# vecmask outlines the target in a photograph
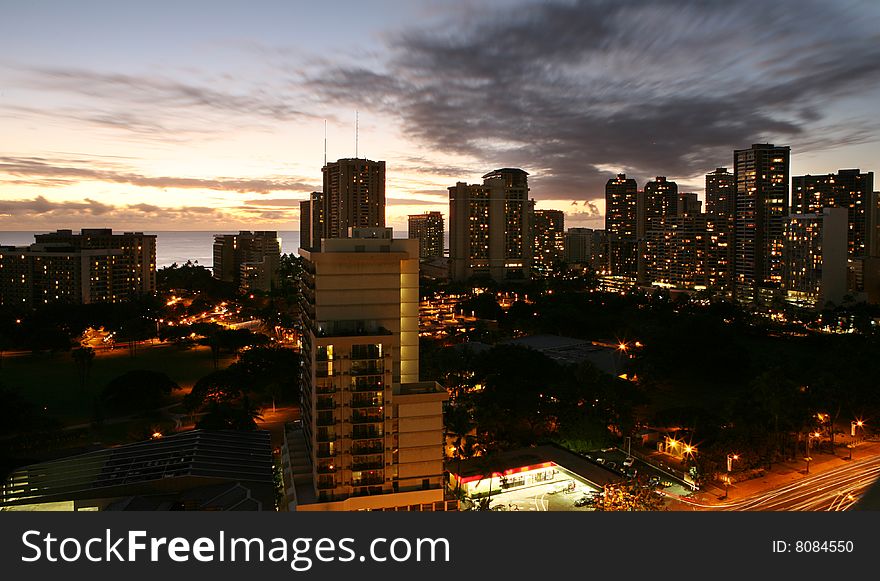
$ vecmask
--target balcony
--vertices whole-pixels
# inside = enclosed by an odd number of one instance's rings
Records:
[[[375,454],[384,452],[384,442],[380,439],[375,441],[365,441],[353,443],[351,449],[352,454]]]
[[[351,437],[353,440],[374,439],[379,438],[383,436],[383,430],[375,428],[369,429],[357,429],[357,428],[353,430]]]
[[[335,432],[327,430],[318,430],[315,434],[315,440],[318,442],[322,442],[327,443],[336,441],[337,437]]]
[[[335,481],[331,478],[323,478],[318,480],[317,485],[317,490],[326,490],[335,488]]]
[[[369,414],[353,413],[351,418],[351,422],[355,424],[366,423],[377,423],[384,422],[385,419],[383,413]]]
[[[383,401],[382,398],[369,398],[367,399],[353,399],[351,403],[351,408],[363,408],[378,407],[383,405]]]
[[[336,393],[337,389],[332,385],[330,386],[315,386],[315,394],[332,394]]]
[[[336,472],[336,468],[334,465],[322,466],[319,465],[316,470],[318,474],[333,474]]]
[[[358,471],[363,470],[380,470],[384,468],[384,461],[370,461],[368,462],[357,462],[352,464],[352,470]]]
[[[367,380],[363,377],[358,379],[354,379],[351,383],[351,390],[355,392],[379,392],[384,390],[384,383],[381,379]]]
[[[334,449],[328,445],[318,445],[315,450],[315,454],[317,458],[332,458],[335,454]]]
[[[317,398],[316,401],[316,406],[315,406],[317,410],[331,410],[335,408],[336,404],[333,398]]]
[[[383,375],[384,375],[384,366],[380,365],[356,365],[357,362],[353,362],[350,372],[351,376]]]
[[[335,418],[331,415],[320,415],[316,418],[315,422],[317,426],[332,426],[336,424]]]
[[[379,475],[373,476],[366,476],[356,479],[352,481],[352,485],[356,487],[365,486],[377,485],[381,485],[385,482],[383,476]]]

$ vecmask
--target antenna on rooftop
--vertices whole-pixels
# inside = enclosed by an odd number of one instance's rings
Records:
[[[356,127],[355,156],[356,160],[358,157],[358,148],[359,126],[359,115],[357,109],[356,112]]]
[[[328,165],[327,164],[327,122],[325,118],[324,123],[324,166]]]

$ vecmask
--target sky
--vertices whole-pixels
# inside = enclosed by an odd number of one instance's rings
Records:
[[[764,142],[792,146],[792,175],[827,173],[842,168],[880,169],[880,138],[876,105],[880,100],[880,4],[874,0],[551,0],[393,0],[165,2],[0,0],[0,230],[110,227],[120,230],[179,230],[298,229],[298,202],[321,187],[326,122],[327,160],[357,156],[386,161],[387,223],[404,231],[407,214],[448,209],[447,188],[459,181],[479,183],[483,174],[500,166],[526,169],[538,208],[564,209],[567,226],[603,227],[605,181],[621,172],[643,183],[660,174],[678,182],[680,191],[703,192],[703,175],[719,166],[732,167],[732,150]]]

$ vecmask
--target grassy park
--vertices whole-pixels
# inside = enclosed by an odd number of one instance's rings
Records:
[[[133,356],[127,347],[98,351],[89,368],[85,389],[81,385],[81,371],[69,352],[12,354],[4,356],[0,373],[0,382],[40,408],[45,408],[46,417],[56,420],[65,426],[89,423],[94,419],[94,402],[108,382],[128,371],[144,369],[165,373],[186,392],[200,378],[215,370],[210,348],[205,346],[182,347],[168,344],[138,346]],[[223,368],[233,361],[234,355],[224,355],[218,363]]]

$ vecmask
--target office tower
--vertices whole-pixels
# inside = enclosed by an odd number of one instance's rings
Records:
[[[876,232],[876,201],[873,194],[873,172],[863,173],[858,169],[841,169],[836,174],[792,176],[791,214],[811,214],[819,212],[824,208],[846,208],[848,212],[848,252],[850,259],[870,255],[870,251],[874,246],[872,237]]]
[[[0,246],[0,305],[12,305],[28,307],[54,303],[83,304],[101,302],[125,302],[156,291],[155,267],[156,236],[135,232],[115,234],[109,229],[84,229],[75,235],[71,230],[59,230],[53,233],[35,235],[36,243],[26,246]]]
[[[268,291],[278,284],[278,269],[280,262],[280,241],[276,231],[241,231],[237,234],[218,234],[214,235],[213,256],[213,277],[219,280],[232,283],[243,292],[248,292],[253,290]]]
[[[802,214],[793,214],[787,218],[785,227],[783,272],[787,300],[797,305],[822,308],[828,301],[840,305],[847,290],[848,208],[823,208],[818,213]]]
[[[734,151],[735,199],[734,238],[734,266],[733,279],[737,299],[749,302],[764,301],[762,295],[772,295],[773,290],[782,287],[782,250],[785,219],[788,213],[788,194],[790,147],[770,144],[755,144],[751,148]]]
[[[497,281],[528,279],[531,275],[534,241],[534,234],[532,225],[534,202],[528,198],[527,172],[514,168],[503,168],[483,175],[483,185],[471,185],[461,182],[449,188],[450,202],[450,275],[453,280],[462,281],[472,277],[493,279]]]
[[[605,191],[606,206],[605,223],[605,229],[608,239],[610,275],[635,278],[637,274],[638,259],[637,236],[637,225],[638,219],[637,200],[639,196],[636,181],[623,174],[618,174],[616,178],[608,180]]]
[[[349,236],[349,228],[360,227],[385,227],[385,162],[356,158],[345,158],[327,164],[322,168],[323,176],[323,202],[324,238],[344,238]]]
[[[533,273],[539,277],[545,277],[551,274],[556,263],[562,261],[564,257],[565,232],[564,227],[564,212],[560,210],[534,210],[534,233],[535,247],[533,261]]]
[[[377,510],[416,505],[440,510],[444,506],[442,405],[449,395],[436,382],[419,382],[418,308],[419,304],[419,264],[417,240],[393,239],[390,228],[355,228],[347,239],[325,239],[319,252],[300,249],[305,273],[303,316],[302,428],[285,433],[285,486],[288,503],[293,510]]]
[[[681,216],[690,216],[697,215],[702,213],[702,202],[698,199],[698,195],[696,193],[686,192],[678,194],[678,205],[676,215]]]
[[[322,192],[311,192],[309,199],[300,202],[300,247],[307,249],[316,248],[320,246],[320,240],[324,237],[323,232],[323,220],[324,212]]]
[[[408,238],[419,240],[419,257],[423,259],[442,257],[444,249],[444,222],[442,213],[438,211],[434,211],[408,216]]]
[[[705,187],[706,213],[721,219],[732,219],[735,213],[735,185],[734,174],[728,171],[726,167],[720,167],[705,175]]]

